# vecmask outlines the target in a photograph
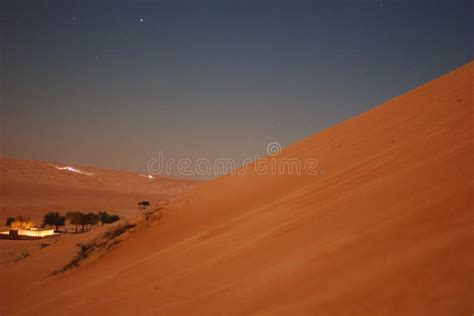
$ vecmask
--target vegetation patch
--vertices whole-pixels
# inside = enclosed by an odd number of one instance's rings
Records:
[[[78,267],[82,262],[96,254],[100,254],[104,252],[108,251],[112,249],[122,241],[117,238],[137,225],[126,222],[107,231],[99,237],[91,241],[84,243],[78,243],[77,246],[79,249],[77,253],[71,260],[71,261],[64,266],[60,269],[53,272],[53,275],[62,273],[71,269]]]
[[[144,224],[153,222],[157,220],[160,221],[163,215],[163,206],[159,206],[159,207],[145,211],[142,215],[142,219],[135,223],[131,223],[127,221],[123,221],[120,225],[115,226],[105,232],[100,236],[88,242],[77,244],[78,251],[71,261],[61,268],[53,272],[52,275],[59,274],[79,266],[88,259],[93,257],[95,258],[115,248],[120,243],[124,240],[120,237],[133,228],[140,224]],[[118,220],[114,215],[109,215],[103,211],[99,215],[100,215],[102,223],[109,223]]]
[[[14,262],[17,262],[29,256],[29,252],[25,250],[23,250],[14,260]]]

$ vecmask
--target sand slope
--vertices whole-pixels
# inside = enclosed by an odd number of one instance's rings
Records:
[[[74,210],[89,211],[99,211],[104,210],[125,216],[131,210],[136,209],[138,202],[145,199],[156,202],[181,193],[195,183],[190,181],[183,181],[159,177],[151,179],[133,173],[79,166],[72,166],[83,173],[79,173],[57,168],[65,168],[64,164],[12,159],[8,158],[0,158],[0,226],[2,226],[6,217],[20,215],[28,216],[40,223],[43,215],[47,212],[53,210],[63,212]]]
[[[472,80],[474,62],[379,106],[368,112],[323,131],[286,148],[279,157],[319,158],[322,174],[315,176],[258,176],[252,172],[239,176],[225,176],[192,189],[185,194],[185,200],[170,205],[163,220],[138,230],[116,249],[103,257],[74,271],[55,277],[46,278],[54,265],[47,260],[48,253],[55,259],[65,248],[51,247],[0,272],[1,288],[1,312],[6,315],[31,313],[50,314],[124,314],[191,315],[202,314],[327,315],[471,315],[474,309],[473,207],[472,202],[474,148],[472,140]],[[24,276],[31,268],[35,275]]]

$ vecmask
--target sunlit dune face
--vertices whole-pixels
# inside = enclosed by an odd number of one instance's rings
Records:
[[[64,170],[81,174],[90,176],[94,175],[93,173],[89,173],[69,166],[59,167],[61,166],[50,165],[53,167],[59,170]]]

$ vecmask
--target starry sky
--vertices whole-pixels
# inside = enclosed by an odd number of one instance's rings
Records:
[[[52,161],[140,172],[145,172],[148,160],[162,151],[166,157],[208,158],[229,157],[239,160],[264,152],[268,142],[276,141],[284,146],[361,112],[469,62],[473,58],[472,36],[472,1],[323,1],[273,0],[231,1],[181,0],[132,1],[114,0],[92,1],[1,0],[0,5],[0,91],[1,155],[16,158]]]

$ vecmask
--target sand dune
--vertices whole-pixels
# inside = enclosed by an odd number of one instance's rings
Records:
[[[52,210],[64,212],[73,210],[96,211],[106,210],[122,215],[128,214],[131,210],[135,210],[138,202],[145,199],[156,202],[181,194],[184,190],[197,183],[191,181],[177,180],[160,177],[150,179],[133,173],[79,166],[69,166],[58,163],[54,163],[0,158],[0,227],[7,216],[21,215],[28,216],[39,222],[45,213]]]
[[[474,148],[472,140],[473,124],[472,80],[474,62],[459,69],[360,115],[307,138],[285,149],[277,158],[294,157],[300,160],[318,158],[319,175],[258,175],[251,171],[243,175],[228,175],[198,186],[185,193],[185,198],[168,205],[163,219],[139,228],[113,251],[72,271],[49,278],[49,273],[69,259],[72,245],[58,243],[0,272],[1,314],[123,314],[195,315],[199,314],[328,315],[471,315],[474,309],[473,207],[472,202]]]

